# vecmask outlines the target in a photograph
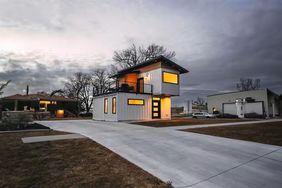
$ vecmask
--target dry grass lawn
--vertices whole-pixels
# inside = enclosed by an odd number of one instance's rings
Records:
[[[112,152],[104,147],[89,139],[79,139],[25,144],[21,142],[21,137],[36,136],[63,134],[55,131],[40,131],[36,132],[12,133],[0,134],[0,187],[97,187],[101,188],[105,187],[109,188],[130,187],[171,187],[155,177]]]
[[[236,125],[232,126],[212,127],[200,128],[188,129],[184,131],[216,136],[249,141],[257,142],[267,144],[282,146],[282,122],[269,122],[271,123],[257,124]]]
[[[225,123],[236,122],[247,121],[251,121],[249,120],[237,119],[219,118],[203,118],[199,119],[189,118],[174,118],[170,120],[162,120],[150,121],[134,122],[131,124],[145,125],[143,126],[159,127],[157,128],[164,127],[176,126],[193,125],[212,124],[217,123]]]

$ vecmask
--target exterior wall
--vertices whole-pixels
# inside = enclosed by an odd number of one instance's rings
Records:
[[[261,102],[253,102],[249,103],[245,103],[243,106],[243,114],[246,114],[255,113],[259,115],[263,115],[263,103]],[[236,105],[236,103],[225,103],[224,106],[224,114],[237,115],[238,115],[238,111]]]
[[[171,98],[169,97],[162,97],[161,100],[161,119],[171,119]]]
[[[140,120],[152,120],[152,95],[141,94],[129,93],[117,93],[95,97],[93,100],[93,120],[112,121],[117,121]],[[161,119],[171,119],[171,97],[161,97]],[[128,99],[144,99],[144,105],[128,105]],[[112,98],[116,96],[116,114],[112,114]],[[108,112],[106,115],[104,112],[104,99],[108,97]]]
[[[268,95],[268,102],[269,116],[271,117],[279,116],[279,100],[278,96],[276,96],[273,94],[269,92]],[[273,115],[274,113],[274,116]]]
[[[180,83],[177,84],[163,83],[162,78],[163,71],[179,74],[179,72],[175,70],[167,68],[158,68],[156,69],[147,71],[149,72],[144,72],[140,73],[138,77],[143,77],[144,79],[144,83],[147,84],[151,84],[153,87],[153,94],[156,95],[163,95],[161,94],[169,95],[173,95],[178,96],[180,91]],[[146,91],[146,88],[145,89]]]
[[[118,93],[117,102],[117,115],[118,113],[117,119],[118,121],[135,120],[151,120],[152,118],[152,96],[150,95],[141,94],[127,93]],[[128,105],[128,99],[143,99],[144,101],[144,105]]]
[[[116,114],[113,114],[112,111],[112,98],[115,97],[116,97],[116,103],[117,101],[116,107],[119,107],[118,106],[118,96],[116,92],[115,94],[99,96],[94,98],[93,101],[93,119],[96,120],[116,121],[117,121],[117,114],[119,109],[117,108],[116,110]],[[104,112],[104,99],[107,98],[108,98],[108,112],[106,115]]]
[[[174,70],[172,69],[166,68],[162,68],[161,71],[161,85],[162,87],[161,94],[170,95],[179,96],[180,92],[180,78],[179,71]],[[178,74],[178,79],[179,77],[178,84],[164,83],[162,81],[162,76],[163,76],[162,74],[164,71],[167,72]]]
[[[208,96],[208,112],[211,113],[212,113],[212,109],[215,108],[221,113],[222,113],[222,104],[225,103],[234,103],[236,99],[250,97],[256,100],[257,101],[263,101],[266,115],[268,115],[269,112],[267,94],[267,90],[263,89],[265,90],[257,90],[241,92],[228,93],[219,95]]]
[[[151,84],[153,88],[153,94],[161,94],[162,90],[161,92],[162,87],[161,89],[161,84],[162,80],[161,79],[162,77],[161,72],[161,68],[157,68],[157,69],[146,71],[148,72],[141,72],[138,77],[140,78],[143,77],[144,79],[144,84]],[[146,88],[145,89],[146,91]]]
[[[138,71],[143,72],[148,72],[152,70],[158,69],[162,67],[162,63],[161,62],[157,62],[157,63],[152,64],[138,69]]]

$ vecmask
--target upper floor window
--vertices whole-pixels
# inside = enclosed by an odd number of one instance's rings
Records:
[[[175,73],[165,72],[164,70],[163,75],[163,82],[165,83],[178,84],[179,82],[179,75]]]

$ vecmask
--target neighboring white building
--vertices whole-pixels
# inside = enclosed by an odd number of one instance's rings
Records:
[[[120,71],[112,77],[116,79],[116,86],[111,92],[100,95],[93,98],[93,119],[97,120],[114,121],[139,120],[164,119],[171,119],[171,96],[177,96],[180,94],[179,77],[180,74],[189,72],[186,69],[178,65],[172,61],[162,56],[160,56],[151,60],[138,64],[137,65]]]
[[[255,90],[238,92],[234,92],[218,94],[208,96],[208,112],[211,113],[218,110],[220,114],[227,115],[235,115],[239,117],[245,117],[257,115],[263,117],[261,116],[268,117],[272,117],[279,116],[280,112],[279,111],[279,96],[268,89],[262,89],[258,90]]]

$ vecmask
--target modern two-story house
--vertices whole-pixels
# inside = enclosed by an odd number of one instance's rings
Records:
[[[93,97],[93,119],[97,120],[114,121],[141,120],[164,119],[171,119],[171,97],[180,95],[180,74],[188,73],[188,70],[168,59],[162,56],[144,62],[120,71],[115,75],[111,76],[116,80],[116,87],[109,92]]]

